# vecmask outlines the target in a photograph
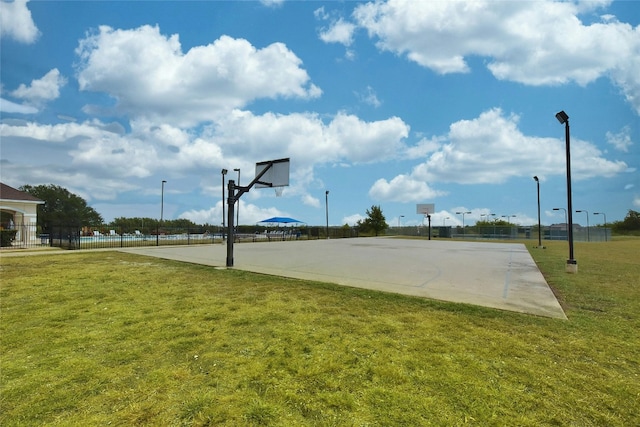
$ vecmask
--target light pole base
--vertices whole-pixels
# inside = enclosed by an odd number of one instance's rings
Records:
[[[578,271],[578,269],[577,260],[569,259],[566,263],[566,273],[576,274]]]

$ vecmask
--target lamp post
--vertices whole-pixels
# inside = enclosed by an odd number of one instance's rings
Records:
[[[157,247],[159,244],[159,229],[162,224],[163,218],[163,207],[164,201],[163,203],[164,195],[164,186],[167,181],[166,180],[162,180],[161,187],[161,213],[159,227],[158,226],[156,237],[157,237],[156,241]]]
[[[586,213],[587,223],[587,240],[589,243],[590,239],[590,232],[589,219],[589,215],[588,211],[584,210],[577,210],[574,212],[579,213]]]
[[[445,225],[445,223],[447,219],[450,219],[450,217],[445,217],[447,218],[443,218],[443,228]]]
[[[465,222],[464,217],[465,219],[465,214],[470,214],[473,212],[467,211],[465,212],[456,212],[457,215],[462,215],[462,227],[463,235],[465,235]]]
[[[227,174],[228,170],[223,168],[221,171],[222,181],[222,238],[224,241],[225,225],[225,175]]]
[[[239,225],[239,209],[240,199],[238,199],[237,202],[238,204],[236,208],[236,229]],[[234,168],[234,172],[235,170],[238,174],[238,178],[237,185],[240,186],[240,168]]]
[[[507,218],[507,221],[510,226],[510,218],[513,217],[514,217],[515,219],[516,215],[503,215],[500,217]]]
[[[558,211],[560,210],[564,211],[565,220],[565,224],[567,224],[567,212],[565,208],[553,208],[554,211]]]
[[[563,111],[561,111],[556,114],[557,119],[560,123],[565,125],[566,160],[567,192],[567,203],[568,225],[569,257],[566,264],[566,272],[571,273],[577,273],[578,268],[577,265],[577,260],[574,259],[573,234],[572,203],[571,180],[570,144],[570,135],[569,116]]]
[[[400,215],[398,218],[398,227],[402,226],[401,225],[401,218],[404,218],[404,215]]]
[[[595,212],[594,211],[593,215],[603,215],[604,217],[604,227],[605,239],[605,243],[607,240],[607,224],[606,215],[605,213]]]
[[[325,201],[326,221],[326,239],[329,239],[329,230],[328,211],[328,200],[329,190],[326,190],[325,193]]]
[[[496,235],[496,222],[497,220],[496,215],[495,213],[491,213],[487,215],[489,216],[493,216],[493,236],[495,239]]]
[[[541,226],[540,205],[540,187],[539,178],[536,176],[533,177],[537,185],[537,205],[538,227],[538,248],[542,248],[541,239]]]
[[[554,211],[558,211],[560,210],[564,211],[565,223],[568,229],[567,212],[565,208],[553,208]]]

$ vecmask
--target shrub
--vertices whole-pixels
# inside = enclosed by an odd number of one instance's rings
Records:
[[[6,230],[2,229],[1,231],[0,229],[0,247],[7,247],[11,246],[12,243],[15,238],[17,231],[18,230]]]

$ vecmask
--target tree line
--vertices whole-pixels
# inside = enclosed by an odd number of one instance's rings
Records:
[[[144,234],[161,233],[163,229],[181,232],[198,229],[203,232],[208,231],[214,232],[220,229],[220,225],[204,224],[197,224],[187,218],[163,220],[161,224],[159,219],[146,217],[118,217],[106,224],[101,214],[87,204],[83,198],[58,185],[48,184],[50,185],[22,185],[18,190],[31,194],[45,203],[38,206],[37,226],[44,233],[51,232],[54,227],[71,227],[84,228],[88,231],[96,231],[107,232],[112,229],[120,233],[132,233],[137,230]],[[378,235],[388,228],[382,210],[379,206],[372,206],[367,212],[367,218],[358,222],[357,226],[362,232]],[[239,230],[246,227],[247,226],[238,226]]]
[[[18,189],[32,195],[46,203],[38,206],[38,213],[37,224],[43,232],[50,231],[52,227],[64,225],[65,226],[87,227],[97,229],[112,229],[127,232],[138,230],[148,235],[160,229],[160,227],[175,230],[191,230],[199,228],[204,230],[214,231],[219,229],[219,225],[203,224],[197,224],[187,219],[181,219],[163,220],[161,225],[158,218],[139,217],[129,218],[119,217],[108,223],[104,223],[104,219],[96,210],[89,206],[83,198],[59,186],[51,184],[38,186],[24,185]],[[357,222],[356,227],[360,232],[377,236],[384,233],[389,227],[381,207],[373,204],[366,212],[366,218]],[[640,212],[629,210],[624,220],[607,224],[615,234],[624,235],[640,235]],[[509,226],[508,222],[501,220],[495,221],[480,221],[475,224],[476,227],[487,226]]]

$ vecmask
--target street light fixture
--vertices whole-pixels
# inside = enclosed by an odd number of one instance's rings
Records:
[[[443,228],[445,225],[445,221],[451,218],[449,217],[445,217],[447,218],[443,218]]]
[[[326,219],[326,239],[329,239],[329,230],[328,211],[328,200],[329,190],[326,190],[325,193],[325,199]]]
[[[533,177],[537,185],[537,205],[538,227],[538,247],[540,248],[542,247],[541,240],[541,226],[540,205],[540,187],[539,178],[536,176]]]
[[[567,192],[567,202],[568,224],[569,257],[566,264],[566,272],[571,273],[577,273],[578,268],[577,265],[577,260],[574,259],[573,234],[572,203],[571,180],[570,144],[570,135],[569,116],[563,111],[561,111],[556,114],[557,119],[560,123],[565,125],[566,160]]]
[[[404,218],[404,215],[400,215],[398,219],[398,227],[400,227],[401,223],[401,218]]]
[[[456,212],[457,215],[462,215],[462,221],[463,235],[465,235],[465,222],[464,217],[465,219],[465,214],[470,214],[473,212],[467,211],[465,212]]]
[[[567,212],[565,208],[553,208],[554,211],[558,211],[560,210],[564,211],[565,220],[565,224],[567,224]]]
[[[509,223],[510,225],[510,217],[514,217],[515,219],[516,215],[503,215],[500,217],[507,218],[508,225]]]
[[[236,214],[236,227],[240,226],[239,225],[239,209],[240,201],[239,197],[237,201]],[[240,168],[234,168],[234,172],[235,170],[238,174],[238,178],[237,185],[240,186]]]
[[[493,228],[493,236],[495,239],[496,235],[496,220],[497,222],[496,214],[494,213],[490,213],[486,216],[492,216],[494,217]]]
[[[605,243],[607,240],[607,224],[606,215],[605,213],[595,212],[594,211],[593,215],[603,215],[604,217],[604,227],[605,239]]]
[[[586,213],[587,223],[587,240],[589,243],[590,239],[590,232],[589,219],[589,215],[588,211],[584,210],[577,210],[574,212],[579,213]]]

